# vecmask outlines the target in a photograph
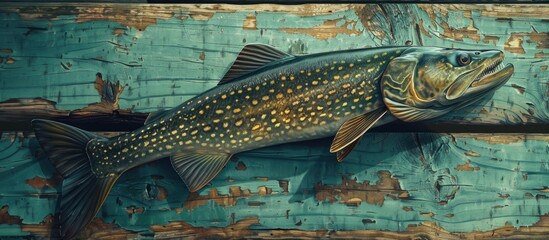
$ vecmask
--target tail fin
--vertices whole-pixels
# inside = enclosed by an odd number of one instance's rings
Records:
[[[52,121],[44,120],[33,120],[32,123],[36,136],[41,146],[56,169],[60,172],[64,179],[62,187],[61,199],[58,200],[58,208],[57,212],[59,227],[59,234],[62,239],[69,239],[73,238],[92,220],[99,210],[119,175],[97,176],[92,172],[88,156],[86,152],[86,145],[92,139],[101,137],[77,128],[64,124]]]

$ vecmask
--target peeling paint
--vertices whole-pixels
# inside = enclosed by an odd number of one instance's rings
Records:
[[[246,18],[243,23],[242,28],[245,30],[257,30],[257,22],[256,15],[247,15]]]
[[[465,37],[471,39],[478,43],[480,40],[480,36],[478,33],[478,28],[474,27],[472,20],[470,24],[468,27],[460,28],[456,28],[449,26],[447,22],[443,21],[440,24],[444,31],[441,36],[445,38],[453,39],[459,41],[463,41]]]
[[[348,20],[344,18],[340,18],[332,20],[325,20],[323,24],[308,28],[280,28],[279,30],[289,33],[298,34],[306,34],[311,36],[320,40],[326,40],[331,38],[335,38],[339,34],[353,35],[357,36],[362,34],[362,32],[356,29],[357,22],[353,20]],[[341,24],[337,24],[341,22]]]
[[[385,196],[390,196],[396,199],[403,198],[407,198],[409,195],[407,191],[401,189],[400,184],[397,178],[393,177],[389,171],[378,171],[379,180],[372,186],[369,181],[365,181],[359,184],[356,179],[349,180],[343,175],[341,184],[332,186],[319,183],[315,184],[314,191],[315,189],[315,196],[318,201],[325,201],[334,202],[338,200],[341,203],[349,205],[356,205],[357,199],[373,205],[378,205],[382,206],[385,200]]]
[[[257,188],[257,192],[253,192],[248,189],[242,190],[240,186],[230,186],[228,194],[220,194],[216,188],[210,189],[207,195],[201,195],[198,193],[191,193],[185,201],[183,205],[184,209],[190,210],[205,205],[208,201],[213,200],[213,204],[214,203],[220,206],[235,206],[238,200],[243,198],[247,198],[257,196],[261,196],[263,197],[275,194],[280,194],[280,192],[273,192],[272,188],[265,186],[260,186]]]
[[[464,153],[466,156],[477,157],[481,156],[480,155],[480,154],[474,151],[468,151]]]
[[[474,167],[470,166],[471,162],[470,160],[467,160],[467,162],[461,165],[456,166],[454,169],[458,171],[476,171],[480,170],[480,167],[476,166]]]
[[[50,188],[54,188],[58,185],[63,181],[63,178],[59,175],[54,175],[54,176],[48,179],[43,177],[35,176],[34,178],[28,179],[27,178],[26,183],[34,188],[39,189]]]

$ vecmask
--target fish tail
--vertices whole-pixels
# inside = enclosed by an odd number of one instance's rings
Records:
[[[112,174],[105,176],[98,176],[93,173],[91,167],[90,160],[86,151],[86,145],[91,139],[102,138],[96,135],[80,129],[64,124],[52,121],[44,120],[33,120],[32,124],[37,139],[53,165],[64,178],[62,189],[61,197],[58,202],[56,215],[59,229],[59,237],[63,239],[73,239],[96,215],[118,177],[118,174]]]

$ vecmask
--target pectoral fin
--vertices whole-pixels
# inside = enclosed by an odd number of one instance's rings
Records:
[[[338,152],[337,160],[341,161],[349,154],[356,144],[361,136],[369,129],[380,119],[384,116],[387,111],[388,110],[384,108],[380,108],[366,114],[354,117],[348,120],[341,126],[336,135],[332,143],[330,150],[331,153]]]
[[[172,165],[178,174],[182,179],[191,193],[199,190],[211,181],[223,168],[229,160],[231,155],[226,153],[179,153],[172,156],[171,159]]]

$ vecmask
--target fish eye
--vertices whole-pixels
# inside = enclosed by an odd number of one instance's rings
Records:
[[[462,53],[457,55],[457,64],[458,62],[459,66],[463,66],[469,64],[471,62],[471,58],[468,54],[464,53]]]

